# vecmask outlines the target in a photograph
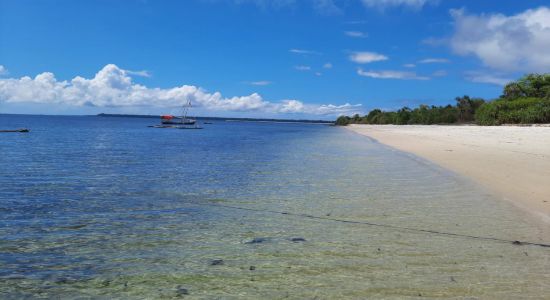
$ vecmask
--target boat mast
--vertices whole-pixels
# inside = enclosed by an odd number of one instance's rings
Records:
[[[187,116],[188,109],[191,105],[191,102],[189,98],[186,104],[184,104],[183,109],[183,114],[182,123],[185,123]]]

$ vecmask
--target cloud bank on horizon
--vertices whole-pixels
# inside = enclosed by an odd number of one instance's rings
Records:
[[[165,89],[157,88],[150,88],[133,82],[131,75],[143,76],[148,77],[149,73],[145,71],[131,71],[122,69],[114,64],[108,64],[95,74],[94,78],[88,79],[78,76],[69,81],[60,81],[56,79],[54,73],[46,72],[37,75],[33,78],[26,76],[19,78],[0,78],[0,102],[15,103],[59,104],[75,106],[110,107],[141,107],[146,106],[161,107],[178,107],[190,100],[194,106],[210,110],[246,112],[256,111],[268,113],[285,114],[338,115],[358,112],[361,108],[361,104],[352,105],[348,103],[341,105],[324,104],[320,105],[306,104],[296,99],[287,99],[276,102],[265,101],[257,92],[249,95],[228,98],[224,97],[218,92],[210,93],[199,87],[187,85]],[[3,66],[0,70],[6,70]]]

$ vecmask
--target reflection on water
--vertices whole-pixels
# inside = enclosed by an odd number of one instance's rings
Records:
[[[24,125],[33,129],[30,134],[3,135],[0,140],[0,298],[46,297],[141,298],[343,298],[461,298],[541,299],[550,294],[550,249],[331,221],[294,215],[303,214],[336,219],[360,221],[512,240],[549,241],[547,230],[507,203],[496,199],[474,184],[413,156],[398,152],[340,128],[312,125],[218,122],[200,131],[162,130],[144,127],[157,120],[84,117],[28,117]],[[13,125],[22,119],[0,115],[0,124]],[[222,206],[232,206],[254,210],[233,209]],[[277,214],[269,211],[289,212],[293,214]]]

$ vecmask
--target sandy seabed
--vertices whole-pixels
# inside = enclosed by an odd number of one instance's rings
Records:
[[[469,177],[490,190],[501,198],[512,202],[519,207],[533,213],[546,222],[550,223],[550,127],[544,126],[500,126],[496,127],[474,126],[419,125],[349,125],[349,129],[377,140],[379,142],[400,150],[415,154],[462,175]]]

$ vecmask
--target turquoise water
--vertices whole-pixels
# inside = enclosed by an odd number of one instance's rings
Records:
[[[292,298],[363,298],[410,299],[416,298],[545,299],[550,293],[550,249],[456,236],[442,235],[403,229],[409,228],[512,240],[548,242],[547,227],[506,202],[497,199],[476,184],[418,158],[392,149],[344,129],[320,125],[229,122],[216,121],[202,130],[153,129],[145,127],[157,121],[152,119],[81,117],[18,116],[0,115],[0,128],[31,127],[30,134],[0,134],[0,298],[165,298]],[[358,221],[396,227],[373,226],[340,221]]]

